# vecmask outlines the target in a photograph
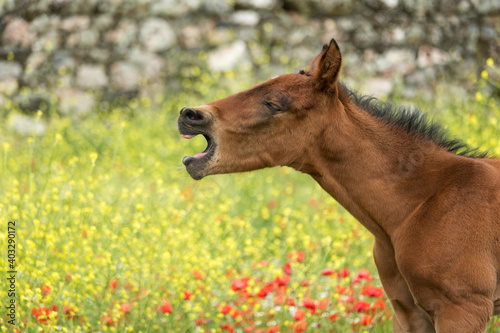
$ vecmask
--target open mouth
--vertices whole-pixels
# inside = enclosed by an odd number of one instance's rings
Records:
[[[207,146],[205,150],[203,152],[195,154],[194,156],[185,156],[182,161],[182,163],[186,165],[190,163],[194,160],[204,158],[209,158],[213,153],[215,145],[213,140],[210,136],[206,134],[202,134],[205,138],[207,141]],[[187,139],[191,139],[198,135],[199,134],[181,134],[183,138]]]
[[[191,177],[197,180],[202,179],[205,175],[205,170],[208,164],[215,152],[216,144],[213,138],[209,135],[204,133],[186,134],[181,132],[182,137],[186,139],[191,139],[195,137],[200,134],[204,136],[207,141],[207,145],[206,149],[202,152],[198,153],[193,156],[185,156],[182,161]]]

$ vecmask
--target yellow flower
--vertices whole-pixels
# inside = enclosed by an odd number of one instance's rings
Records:
[[[95,152],[91,152],[89,155],[89,156],[91,160],[92,167],[96,166],[95,165],[95,163],[98,157],[98,154]]]
[[[475,96],[476,100],[479,102],[481,102],[483,99],[483,97],[481,93],[479,92],[477,92]]]

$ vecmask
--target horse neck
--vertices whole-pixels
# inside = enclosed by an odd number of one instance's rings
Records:
[[[340,113],[336,105],[335,118],[328,125],[318,143],[307,155],[315,157],[306,163],[308,170],[303,172],[309,173],[321,186],[380,240],[385,239],[389,240],[399,224],[407,218],[440,187],[442,171],[449,166],[454,155],[428,141],[418,139],[404,132],[388,126],[352,103],[347,98],[341,99]]]

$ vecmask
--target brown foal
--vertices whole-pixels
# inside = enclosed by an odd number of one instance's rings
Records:
[[[204,152],[183,158],[187,171],[195,180],[214,174],[241,172],[276,166],[288,166],[312,176],[325,190],[351,213],[375,236],[374,257],[382,283],[394,310],[393,328],[394,332],[484,332],[491,315],[500,314],[500,161],[469,149],[458,140],[450,140],[443,129],[416,109],[400,108],[359,96],[340,83],[338,78],[341,65],[341,52],[333,39],[311,63],[308,71],[278,76],[253,88],[201,106],[182,109],[178,121],[179,132],[187,139],[201,133],[208,140],[208,147]]]

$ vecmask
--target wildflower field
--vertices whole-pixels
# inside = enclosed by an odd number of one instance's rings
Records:
[[[212,176],[197,182],[190,178],[180,162],[183,156],[202,150],[207,142],[200,136],[190,141],[182,140],[176,129],[176,118],[181,107],[202,104],[253,85],[229,74],[224,77],[212,77],[197,71],[200,90],[194,91],[189,80],[184,81],[184,91],[151,98],[140,98],[106,112],[98,112],[80,119],[62,118],[55,113],[37,113],[36,120],[48,124],[44,136],[21,136],[0,125],[0,164],[1,268],[5,273],[12,264],[17,272],[15,283],[16,325],[9,324],[7,292],[12,285],[3,275],[0,281],[2,312],[0,319],[0,331],[27,332],[230,332],[391,332],[391,308],[381,288],[371,256],[373,237],[309,177],[287,168],[274,168],[245,174]],[[451,131],[469,143],[500,155],[500,106],[496,100],[479,92],[469,98],[449,96],[424,105],[423,109],[442,121]],[[15,239],[15,259],[8,261],[7,248],[9,239]],[[496,317],[490,322],[489,332],[500,332],[499,321]],[[3,125],[11,112],[17,112],[13,104],[1,113]],[[231,88],[220,88],[221,79],[231,82]],[[15,221],[15,231],[8,233],[8,221]]]

